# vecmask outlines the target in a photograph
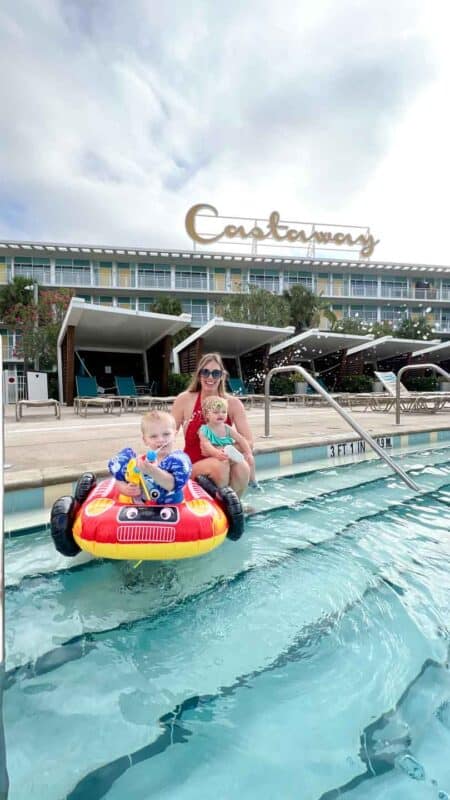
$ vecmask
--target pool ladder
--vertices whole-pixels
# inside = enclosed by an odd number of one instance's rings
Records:
[[[265,437],[270,437],[270,382],[273,375],[277,373],[286,372],[296,372],[300,374],[316,392],[322,395],[328,404],[332,406],[338,413],[358,434],[399,476],[409,487],[416,491],[420,491],[420,487],[411,479],[401,467],[396,464],[393,460],[380,446],[359,424],[344,408],[340,406],[321,384],[312,377],[305,368],[295,365],[288,365],[281,367],[276,367],[269,371],[265,378],[264,391],[265,413]]]

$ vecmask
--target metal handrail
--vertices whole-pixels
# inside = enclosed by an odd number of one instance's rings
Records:
[[[406,474],[404,470],[395,463],[390,457],[366,431],[354,420],[352,416],[335,401],[329,394],[304,368],[297,365],[287,365],[289,366],[276,367],[269,371],[265,378],[264,392],[265,396],[265,436],[270,437],[270,396],[269,391],[271,378],[275,373],[286,372],[299,372],[307,382],[320,394],[324,397],[328,404],[332,406],[340,415],[367,443],[399,476],[408,486],[416,491],[420,491],[420,487]]]
[[[3,705],[3,695],[5,672],[5,642],[4,623],[5,617],[4,594],[4,481],[3,477],[4,473],[4,415],[3,386],[0,385],[0,474],[2,479],[0,489],[0,800],[6,800],[8,795],[9,783],[6,762],[6,754],[2,711]],[[0,335],[0,377],[3,377],[3,347],[2,338]]]
[[[424,364],[406,365],[399,370],[396,380],[396,425],[400,424],[400,403],[401,397],[400,393],[401,385],[401,378],[404,373],[409,370],[417,370],[430,369],[440,374],[445,377],[450,381],[450,374],[448,373],[442,368],[437,365],[430,363]]]

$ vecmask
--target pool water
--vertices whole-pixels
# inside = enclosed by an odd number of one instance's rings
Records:
[[[423,489],[418,496],[377,460],[265,482],[262,492],[248,498],[258,511],[248,519],[245,537],[197,560],[134,565],[119,562],[64,559],[54,552],[46,530],[8,540],[6,558],[7,602],[7,666],[4,712],[11,800],[165,799],[326,800],[348,796],[349,800],[411,800],[450,799],[450,631],[450,449],[402,455],[398,460]]]

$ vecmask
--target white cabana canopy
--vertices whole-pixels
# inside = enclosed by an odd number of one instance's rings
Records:
[[[412,353],[424,348],[425,345],[437,344],[441,340],[434,340],[426,342],[425,340],[409,339],[400,338],[389,336],[385,336],[373,340],[373,341],[353,347],[346,352],[350,356],[357,353],[362,353],[367,362],[376,362],[395,357],[403,354]]]
[[[75,329],[75,349],[91,349],[124,352],[144,352],[164,337],[175,333],[190,324],[191,316],[187,314],[176,316],[104,306],[95,305],[78,298],[72,298],[58,336],[58,346],[61,345],[68,327],[72,325]]]
[[[201,338],[204,345],[202,349],[206,352],[219,352],[224,358],[238,358],[262,346],[280,341],[291,335],[295,329],[291,326],[282,328],[256,325],[225,321],[221,318],[216,317],[200,328],[173,349],[174,372],[180,372],[179,356],[182,351]]]
[[[414,357],[426,356],[430,363],[437,363],[448,360],[450,359],[450,341],[438,343],[417,351],[412,355]]]
[[[373,339],[373,335],[355,335],[336,333],[315,329],[311,329],[293,337],[271,347],[270,355],[280,352],[289,347],[295,346],[300,351],[299,358],[305,361],[314,361],[314,359],[359,345],[369,342]]]
[[[183,314],[176,316],[104,306],[87,303],[80,298],[72,298],[63,321],[58,338],[57,349],[59,384],[59,396],[63,398],[63,371],[62,366],[63,362],[62,349],[66,334],[69,328],[74,328],[74,351],[85,350],[142,354],[145,369],[146,372],[146,360],[144,356],[147,350],[165,337],[174,334],[191,323],[191,315]]]

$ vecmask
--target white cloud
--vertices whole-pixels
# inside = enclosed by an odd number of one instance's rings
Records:
[[[448,132],[445,103],[450,57],[445,39],[446,3],[438,0],[426,11],[423,3],[406,0],[399,3],[319,0],[315,3],[259,0],[223,3],[169,1],[162,5],[146,0],[90,0],[5,0],[0,11],[0,68],[7,77],[0,91],[0,170],[0,237],[111,244],[188,247],[183,216],[193,202],[212,202],[223,214],[266,217],[276,207],[284,218],[370,225],[381,241],[375,255],[384,259],[448,263],[444,231]]]

